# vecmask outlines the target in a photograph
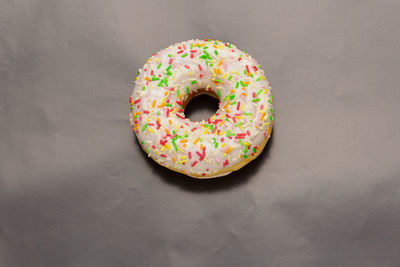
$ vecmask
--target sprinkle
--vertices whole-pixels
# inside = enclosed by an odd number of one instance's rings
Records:
[[[236,83],[236,88],[240,87],[239,86],[239,82]]]
[[[192,84],[196,84],[197,82],[198,81],[194,80],[190,83]]]
[[[190,94],[189,87],[187,85],[186,90],[187,94]]]
[[[194,167],[198,162],[199,161],[194,161],[191,166]]]
[[[260,98],[258,98],[250,100],[253,102],[256,102],[260,101]]]
[[[147,128],[148,124],[149,123],[146,123],[141,130],[143,131]]]
[[[238,102],[237,105],[237,110],[239,110],[241,102]]]
[[[246,71],[249,73],[250,73],[249,66],[248,65],[244,66],[246,67]]]
[[[214,50],[214,52],[217,56],[218,55],[218,51],[216,50]]]
[[[200,64],[198,64],[198,67],[201,72],[203,70]]]
[[[227,80],[231,80],[232,79],[232,75],[230,75]]]
[[[157,67],[158,70],[162,65],[162,63],[159,63],[159,65]]]
[[[192,143],[195,144],[200,140],[200,137],[199,137]]]
[[[180,56],[183,58],[185,57],[189,54],[186,53]]]
[[[262,93],[263,89],[260,89],[256,94],[257,96]]]
[[[217,93],[218,91],[218,96],[221,97],[221,92],[219,88],[218,90]]]

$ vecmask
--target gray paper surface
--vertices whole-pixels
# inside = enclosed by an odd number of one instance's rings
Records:
[[[281,266],[400,267],[400,118],[400,1],[319,1],[106,1],[0,0],[0,267],[35,266]],[[272,85],[276,114],[273,136],[262,155],[243,169],[227,177],[210,180],[197,180],[169,171],[148,159],[139,146],[129,124],[129,99],[137,71],[153,53],[171,44],[194,38],[211,38],[231,42],[252,55],[263,67]]]

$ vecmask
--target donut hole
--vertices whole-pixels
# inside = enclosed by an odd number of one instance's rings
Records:
[[[186,103],[184,111],[185,117],[190,119],[192,121],[197,121],[199,122],[203,120],[205,121],[209,119],[213,115],[216,113],[219,108],[219,101],[216,95],[207,93],[202,91],[195,95],[189,97]]]

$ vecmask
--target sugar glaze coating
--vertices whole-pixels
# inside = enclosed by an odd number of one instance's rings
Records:
[[[133,92],[130,98],[131,107],[130,118],[131,124],[142,147],[150,157],[163,166],[190,176],[200,178],[210,178],[225,175],[241,167],[244,162],[254,158],[260,153],[270,136],[274,120],[273,101],[270,84],[266,78],[262,69],[252,57],[231,44],[215,40],[208,39],[204,40],[192,40],[169,46],[151,57],[139,72]],[[200,93],[208,93],[217,97],[220,101],[218,111],[206,121],[191,121],[184,116],[184,105],[187,100]]]

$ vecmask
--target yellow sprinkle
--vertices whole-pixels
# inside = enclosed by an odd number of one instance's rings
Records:
[[[187,160],[183,160],[183,161],[178,162],[181,164],[182,164],[186,162],[187,162]]]
[[[221,146],[221,148],[225,147],[226,145],[226,143],[223,143]]]
[[[187,159],[186,158],[186,156],[181,156],[181,160]]]
[[[148,132],[149,131],[152,133],[154,133],[154,130],[152,128],[148,128]]]
[[[193,74],[193,72],[191,71],[187,74],[190,76],[194,75]]]

